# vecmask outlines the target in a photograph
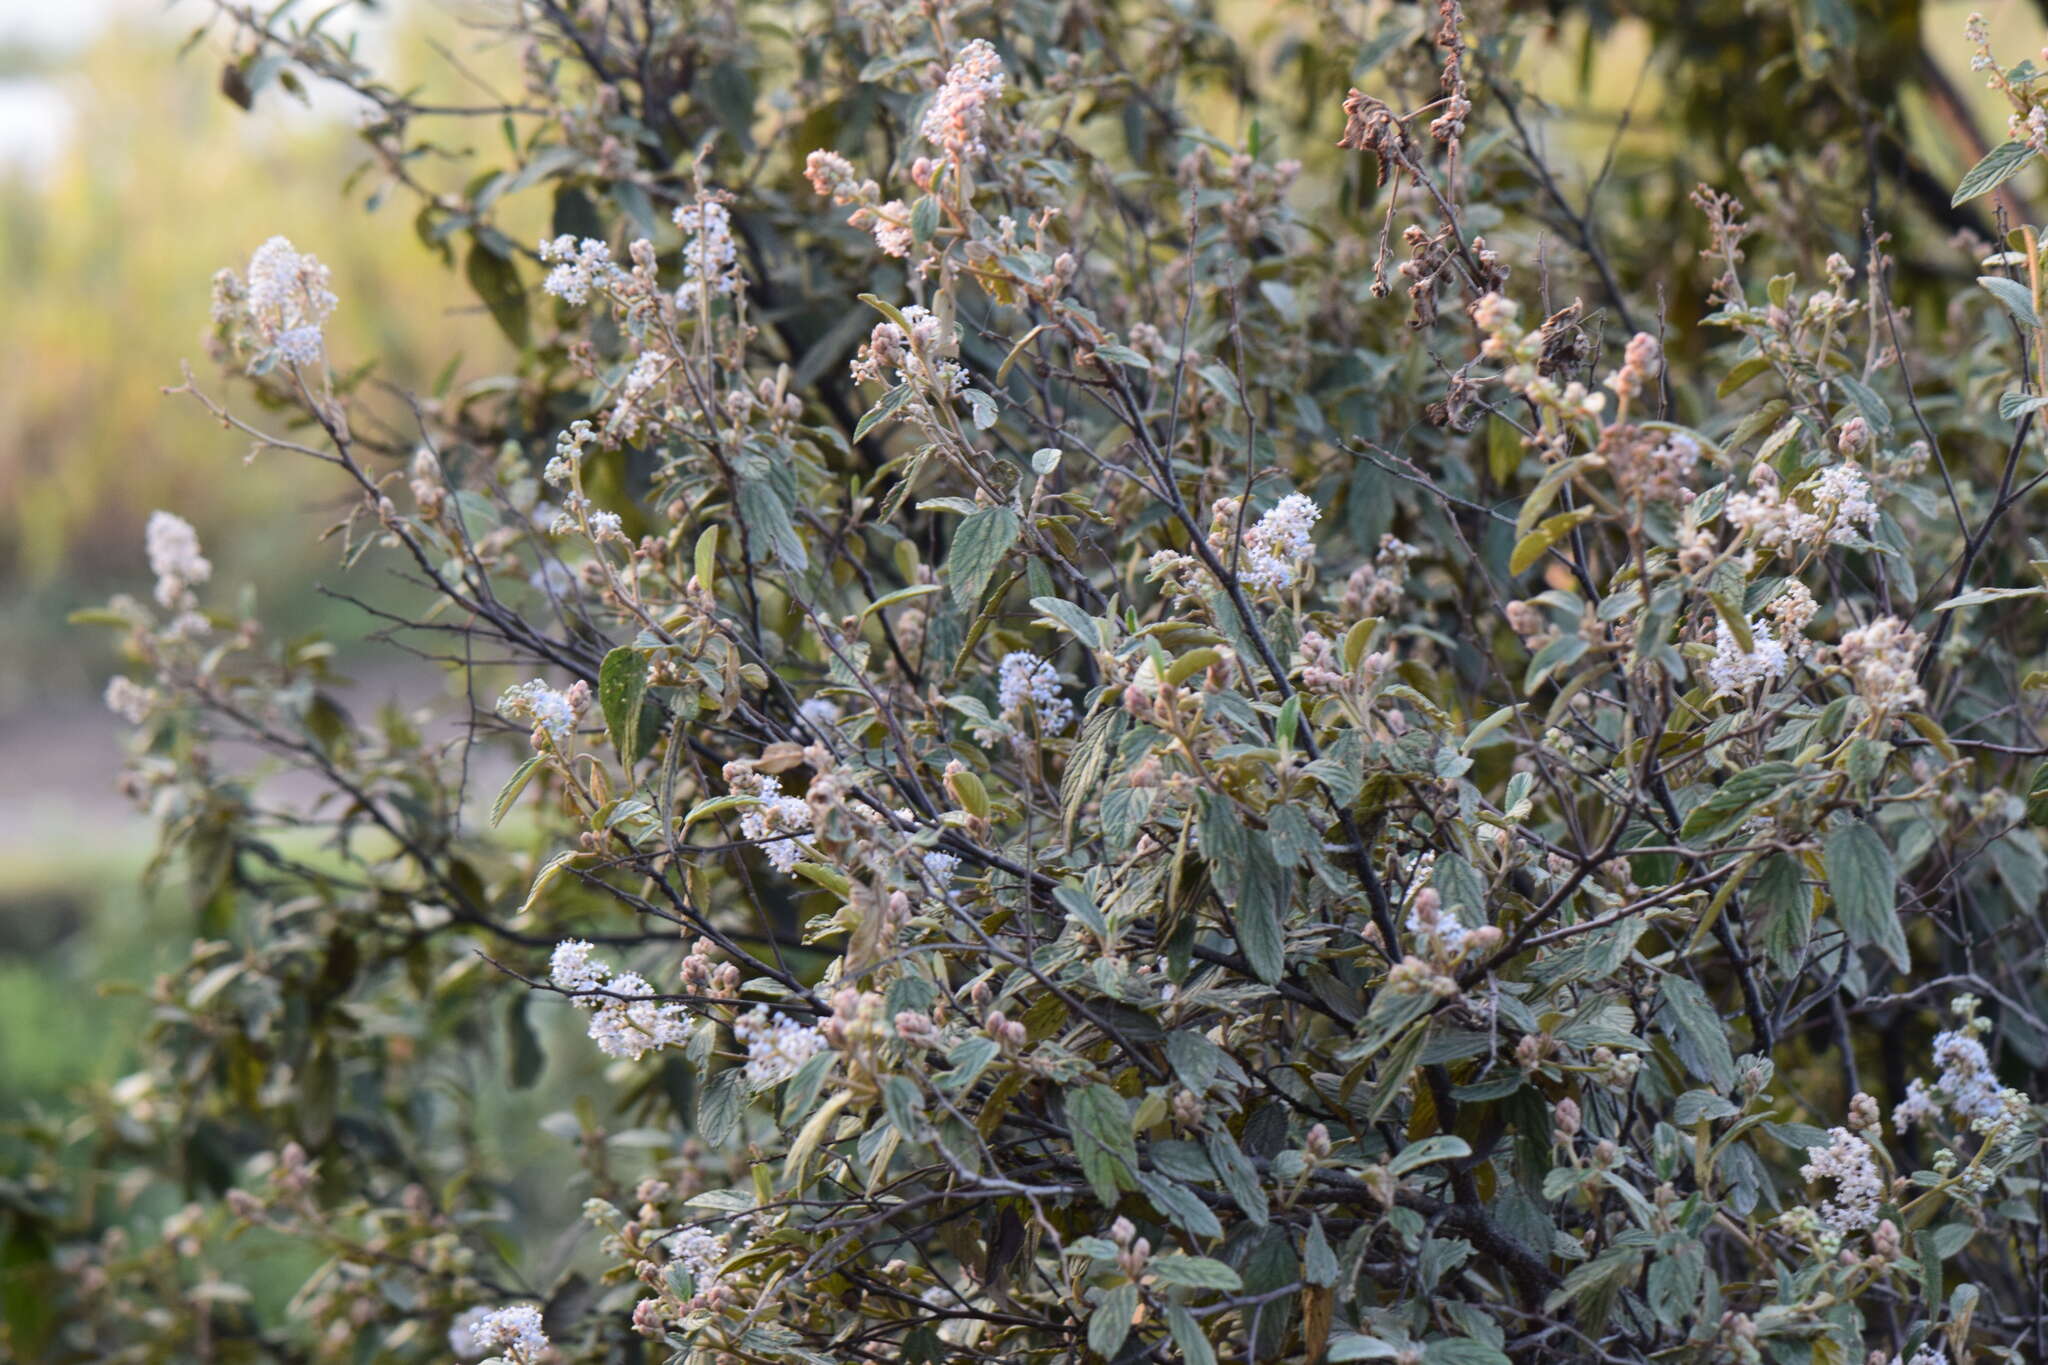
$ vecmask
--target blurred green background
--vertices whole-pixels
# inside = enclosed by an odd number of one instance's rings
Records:
[[[67,626],[70,612],[148,586],[140,529],[153,507],[171,508],[197,525],[222,592],[255,583],[272,629],[331,631],[367,704],[401,693],[410,705],[431,701],[443,685],[433,672],[364,641],[365,624],[316,589],[342,580],[333,545],[314,539],[341,504],[341,487],[277,454],[246,462],[246,443],[163,391],[187,361],[212,392],[223,388],[203,349],[210,277],[277,233],[330,265],[341,304],[329,332],[329,351],[344,367],[375,356],[391,383],[425,389],[457,355],[461,377],[489,374],[508,361],[496,329],[459,278],[416,238],[405,199],[374,208],[378,176],[366,174],[348,98],[267,91],[248,114],[220,93],[221,34],[182,46],[211,10],[203,1],[0,0],[0,505],[0,1122],[33,1109],[59,1110],[84,1083],[121,1077],[148,1008],[136,991],[187,947],[192,929],[181,899],[141,891],[150,830],[114,789],[121,765],[121,729],[98,700],[116,658],[106,633]],[[1615,174],[1691,175],[1683,106],[1651,60],[1655,25],[1620,20],[1589,44],[1587,21],[1571,7],[1523,55],[1524,75],[1557,105],[1538,127],[1569,187],[1582,192],[1613,153]],[[515,60],[469,22],[488,6],[413,0],[365,18],[360,36],[374,63],[420,74],[430,91],[452,80],[438,50],[459,50],[466,69],[508,72]],[[508,1157],[539,1201],[565,1201],[566,1144],[540,1135],[540,1112],[598,1087],[592,1067],[563,1067],[527,1098],[499,1101]],[[1912,5],[1928,52],[1994,142],[2003,136],[2003,112],[1970,74],[1961,28],[1971,4]],[[1975,158],[1949,122],[1906,99],[1900,117],[1932,173],[1950,185]],[[2025,55],[2045,37],[2039,5],[1985,2],[2003,51]],[[1284,42],[1284,22],[1258,0],[1243,0],[1226,15],[1252,49]],[[459,184],[467,171],[456,157],[415,167],[425,180]]]
[[[152,907],[138,885],[150,845],[147,823],[117,792],[122,734],[97,698],[117,660],[108,633],[66,625],[71,611],[147,585],[140,528],[153,507],[174,509],[197,525],[223,591],[258,583],[264,617],[274,625],[335,631],[364,690],[430,700],[437,680],[361,643],[363,626],[314,590],[337,577],[332,546],[314,543],[341,491],[272,455],[246,463],[246,447],[187,401],[163,396],[187,361],[212,392],[221,388],[203,347],[210,277],[279,232],[329,263],[344,304],[333,327],[333,352],[349,361],[376,355],[393,383],[423,387],[458,352],[468,374],[503,364],[502,345],[463,287],[414,237],[402,203],[371,214],[374,175],[342,188],[362,161],[346,97],[268,98],[247,115],[218,91],[219,42],[179,50],[211,6],[99,0],[0,0],[0,374],[0,737],[0,1114],[58,1100],[81,1081],[119,1076],[134,1029],[139,1007],[93,1006],[93,1027],[71,1027],[93,992],[146,981],[168,954],[182,956],[190,931],[180,910]],[[455,16],[424,4],[364,24],[363,42],[402,65]]]

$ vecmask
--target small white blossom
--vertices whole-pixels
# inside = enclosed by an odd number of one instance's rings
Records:
[[[1002,60],[988,42],[976,38],[964,45],[924,114],[920,127],[921,136],[956,160],[978,158],[988,153],[982,136],[989,102],[1001,96],[1006,80]]]
[[[818,1028],[802,1025],[780,1013],[771,1015],[766,1006],[759,1006],[733,1021],[735,1036],[749,1049],[745,1075],[755,1088],[765,1088],[789,1078],[809,1059],[826,1048],[826,1040]]]
[[[758,772],[743,763],[728,764],[724,772],[730,792],[755,798],[757,803],[743,810],[740,819],[742,835],[761,844],[764,855],[780,872],[790,872],[813,840],[814,824],[809,805],[802,799],[785,794],[778,779]]]
[[[577,720],[576,708],[565,694],[548,687],[543,680],[536,679],[506,689],[497,703],[497,713],[509,719],[524,720],[545,733],[557,744],[566,743]]]
[[[543,1328],[540,1310],[532,1305],[516,1305],[489,1312],[470,1328],[471,1339],[485,1350],[502,1349],[522,1365],[537,1360],[549,1349],[550,1341]]]
[[[1931,1124],[1946,1110],[1959,1123],[1966,1123],[1990,1142],[2005,1142],[2024,1121],[2031,1102],[2024,1093],[2001,1086],[1979,1035],[1989,1031],[1989,1023],[1976,1016],[1974,996],[1958,996],[1951,1007],[1963,1021],[1958,1027],[1937,1033],[1932,1045],[1932,1057],[1939,1073],[1931,1086],[1917,1076],[1910,1082],[1905,1100],[1894,1108],[1892,1118],[1897,1131],[1903,1133],[1916,1124]]]
[[[213,565],[203,556],[196,532],[190,523],[172,513],[159,510],[152,513],[145,530],[145,548],[151,570],[157,576],[156,599],[163,607],[174,609],[189,606],[191,588],[209,580]]]
[[[274,235],[255,250],[249,263],[247,285],[240,298],[255,338],[272,349],[280,360],[296,367],[319,363],[323,344],[322,328],[339,301],[329,288],[330,272],[314,255],[297,253],[288,239]],[[216,311],[223,305],[217,292]]]
[[[610,973],[609,968],[592,959],[593,945],[583,940],[564,940],[557,945],[551,956],[550,973],[552,983],[560,990],[579,993],[591,991],[603,985]],[[596,998],[586,996],[575,1001],[580,1007],[596,1008],[601,1002]]]
[[[586,303],[592,291],[608,285],[623,273],[612,261],[609,247],[603,241],[592,238],[577,239],[567,234],[539,243],[538,253],[542,262],[553,266],[542,285],[544,291],[578,307]]]
[[[1299,575],[1301,565],[1314,553],[1310,530],[1321,514],[1321,508],[1308,496],[1295,492],[1282,499],[1243,534],[1244,557],[1239,576],[1247,586],[1278,591],[1293,586]]]
[[[1043,732],[1051,735],[1064,730],[1073,718],[1073,707],[1061,692],[1057,673],[1049,662],[1028,651],[1014,651],[1004,657],[998,669],[998,698],[1000,711],[1008,719],[1021,722],[1027,705],[1032,709]]]
[[[141,725],[158,700],[155,689],[142,686],[126,676],[117,674],[109,680],[104,695],[104,701],[109,710],[131,725]]]
[[[1882,617],[1867,625],[1844,633],[1836,651],[1841,667],[1850,675],[1863,699],[1874,712],[1889,713],[1914,707],[1926,699],[1917,677],[1917,663],[1925,638],[1895,617]]]
[[[674,1236],[670,1244],[674,1257],[691,1274],[696,1290],[701,1293],[716,1284],[719,1278],[719,1268],[729,1251],[727,1239],[704,1228],[694,1226],[685,1228]]]
[[[1707,667],[1707,675],[1717,694],[1743,691],[1754,683],[1780,680],[1785,676],[1789,661],[1786,649],[1774,636],[1769,625],[1753,618],[1749,623],[1753,648],[1744,652],[1726,621],[1717,620],[1715,656]]]
[[[1823,470],[1813,481],[1812,494],[1816,509],[1828,524],[1828,540],[1837,543],[1848,543],[1874,534],[1879,514],[1867,477],[1856,463],[1848,462]]]
[[[683,278],[674,299],[679,310],[694,313],[704,298],[735,295],[743,285],[728,207],[720,199],[706,196],[692,204],[679,206],[673,214],[674,222],[686,235],[682,250]]]
[[[605,988],[622,998],[602,997],[593,1013],[587,1033],[605,1055],[635,1062],[648,1052],[686,1042],[687,1022],[679,1003],[658,1000],[650,983],[635,972],[623,972],[614,977]]]
[[[1801,1169],[1802,1178],[1810,1182],[1833,1180],[1836,1184],[1835,1193],[1820,1204],[1816,1212],[1823,1225],[1839,1234],[1875,1226],[1884,1185],[1869,1143],[1842,1126],[1829,1130],[1830,1145],[1807,1148],[1808,1161]]]
[[[613,975],[609,967],[593,959],[593,945],[581,940],[566,940],[558,944],[551,957],[550,979],[555,988],[575,994],[574,1005],[592,1014],[587,1033],[606,1056],[637,1061],[649,1051],[684,1043],[689,1023],[679,1003],[656,999],[652,985],[634,971]]]

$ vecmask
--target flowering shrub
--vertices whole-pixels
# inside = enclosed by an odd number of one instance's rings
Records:
[[[322,644],[272,635],[214,581],[195,531],[167,511],[148,530],[156,599],[109,606],[136,664],[108,700],[138,730],[133,792],[155,812],[199,917],[188,965],[156,983],[147,1067],[103,1098],[94,1161],[183,1185],[193,1201],[150,1240],[67,1189],[62,1140],[26,1188],[55,1313],[11,1328],[53,1359],[943,1360],[1932,1362],[2037,1358],[2043,1343],[2038,1089],[2048,1063],[2041,606],[2048,556],[2025,539],[2048,373],[2039,239],[2020,228],[1947,310],[1899,304],[1882,222],[1761,235],[1732,191],[1699,190],[1710,295],[1685,327],[1653,314],[1655,256],[1622,260],[1565,200],[1524,136],[1501,31],[1444,2],[1364,32],[1322,6],[1292,16],[1361,88],[1344,95],[1311,52],[1293,160],[1263,124],[1202,117],[1235,49],[1180,7],[516,7],[525,89],[500,105],[440,107],[381,82],[323,30],[233,11],[241,51],[360,93],[377,162],[521,353],[516,371],[388,407],[320,332],[337,301],[316,258],[275,239],[215,286],[215,353],[247,401],[195,380],[182,389],[271,458],[304,459],[346,497],[346,557],[390,564],[431,596],[425,609],[365,602],[472,699],[455,739],[396,709],[365,723],[341,711]],[[551,1278],[454,1089],[543,1081],[534,1017],[576,1014],[618,1114],[572,1117],[589,1195],[583,1262]],[[209,1268],[209,1247],[255,1227],[318,1251],[319,1271],[276,1313]],[[426,185],[424,123],[502,119],[512,160],[449,191]],[[2039,156],[2035,70],[1991,67],[2019,112],[1958,202],[1996,190]],[[328,799],[286,812],[215,758],[229,740],[313,774]],[[549,232],[529,250],[502,223],[544,191]],[[476,790],[483,753],[510,750],[510,779]]]

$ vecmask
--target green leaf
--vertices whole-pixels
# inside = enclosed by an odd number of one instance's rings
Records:
[[[649,658],[645,652],[629,647],[617,647],[607,654],[600,668],[598,696],[609,734],[622,762],[629,768],[645,755],[655,739],[654,733],[642,734],[642,715],[648,687]]]
[[[1114,1205],[1120,1190],[1135,1189],[1134,1175],[1139,1164],[1126,1102],[1107,1086],[1092,1083],[1069,1092],[1066,1099],[1066,1117],[1075,1145],[1075,1154],[1092,1189],[1103,1205]]]
[[[1187,1307],[1176,1303],[1170,1303],[1165,1314],[1169,1332],[1186,1365],[1216,1365],[1217,1358],[1212,1345],[1203,1333],[1199,1322]]]
[[[538,1078],[545,1063],[545,1055],[527,1016],[527,1007],[532,997],[531,993],[523,991],[510,997],[506,1014],[510,1088],[517,1090],[529,1089]]]
[[[501,822],[518,796],[541,765],[543,755],[535,754],[520,765],[501,789],[493,803],[490,815],[490,823],[494,828]]]
[[[1995,601],[2048,595],[2048,590],[2041,587],[2007,588],[1986,588],[1969,591],[1936,605],[1934,611],[1948,611]]]
[[[2026,801],[2026,816],[2030,823],[2037,825],[2048,825],[2048,763],[2044,763],[2035,770],[2029,785]]]
[[[1264,834],[1250,833],[1247,840],[1247,852],[1237,884],[1236,937],[1256,978],[1269,985],[1277,983],[1286,971],[1283,917],[1293,880],[1279,865]]]
[[[999,418],[999,410],[993,397],[978,389],[968,388],[961,391],[959,396],[967,404],[974,427],[979,430],[985,430],[994,426]]]
[[[899,1074],[891,1074],[885,1077],[883,1086],[885,1109],[888,1119],[907,1141],[919,1141],[923,1126],[924,1100],[915,1083],[907,1077]]]
[[[1089,715],[1083,725],[1079,741],[1070,754],[1060,785],[1063,837],[1071,842],[1075,826],[1088,803],[1101,795],[1101,785],[1114,756],[1114,748],[1128,722],[1128,715],[1120,708],[1103,708]]]
[[[1471,1155],[1471,1149],[1464,1139],[1449,1135],[1438,1135],[1410,1143],[1388,1163],[1389,1172],[1397,1176],[1425,1165],[1462,1158]]]
[[[1681,828],[1681,838],[1690,843],[1710,841],[1740,825],[1755,808],[1774,797],[1798,775],[1798,769],[1789,762],[1772,761],[1739,770],[1688,814]]]
[[[948,577],[956,605],[970,609],[979,603],[991,579],[1019,538],[1021,526],[1017,515],[1007,505],[983,507],[964,519],[955,531],[947,561]]]
[[[1333,1287],[1337,1284],[1341,1271],[1338,1261],[1328,1241],[1318,1215],[1312,1215],[1309,1230],[1304,1240],[1303,1263],[1304,1278],[1311,1284],[1323,1287]]]
[[[1119,344],[1107,343],[1096,346],[1093,353],[1098,361],[1147,370],[1152,369],[1150,360],[1141,353]]]
[[[717,560],[717,551],[721,528],[718,524],[711,524],[699,536],[693,549],[693,562],[694,574],[699,587],[708,594],[715,593]]]
[[[758,562],[764,548],[772,551],[789,570],[800,572],[808,567],[808,556],[801,539],[796,534],[789,505],[770,479],[741,478],[738,487],[738,510],[740,522],[748,533],[752,557]]]
[[[1269,1219],[1268,1197],[1260,1183],[1256,1170],[1231,1136],[1226,1132],[1212,1131],[1206,1136],[1205,1147],[1221,1182],[1239,1206],[1256,1225],[1265,1226]]]
[[[937,584],[913,584],[887,593],[871,602],[859,615],[863,622],[868,616],[922,596],[942,591]]]
[[[696,1135],[713,1150],[721,1150],[731,1145],[739,1130],[742,1071],[737,1066],[719,1073],[699,1091],[696,1113]]]
[[[1379,1338],[1363,1334],[1346,1332],[1333,1336],[1323,1358],[1334,1365],[1339,1365],[1343,1362],[1374,1360],[1398,1360],[1401,1354],[1397,1347]]]
[[[1700,986],[1688,978],[1670,973],[1661,978],[1662,1029],[1672,1040],[1676,1052],[1689,1071],[1724,1093],[1732,1088],[1735,1079],[1734,1064],[1723,1021]]]
[[[1893,428],[1892,416],[1887,405],[1874,391],[1853,376],[1842,374],[1835,376],[1834,381],[1852,400],[1868,424],[1881,436],[1889,436]]]
[[[492,251],[473,235],[473,241],[465,259],[465,277],[508,339],[517,347],[524,349],[529,339],[528,303],[524,287],[511,260]]]
[[[545,890],[569,864],[581,855],[579,851],[573,849],[558,853],[544,864],[537,873],[526,897],[516,913],[522,915],[531,909]]]
[[[1133,1282],[1127,1282],[1103,1292],[1088,1317],[1087,1340],[1089,1349],[1106,1360],[1113,1359],[1129,1335],[1138,1300],[1138,1285]]]
[[[1140,1189],[1155,1208],[1197,1240],[1207,1240],[1222,1236],[1223,1228],[1216,1216],[1193,1190],[1166,1176],[1153,1172],[1139,1171],[1136,1176]],[[1204,1172],[1203,1180],[1213,1178],[1213,1172]],[[1155,1154],[1159,1144],[1154,1144]]]
[[[1770,359],[1762,355],[1753,355],[1735,365],[1717,386],[1716,396],[1724,398],[1737,391],[1753,379],[1771,369]]]
[[[898,385],[891,389],[871,408],[858,421],[851,438],[854,442],[858,442],[877,426],[903,406],[909,399],[912,389],[907,385]]]
[[[2015,420],[2048,405],[2048,395],[2028,394],[2017,391],[2008,391],[2000,395],[1998,407],[2000,418],[2007,420]]]
[[[1880,946],[1898,970],[1907,970],[1910,960],[1904,932],[1896,911],[1896,866],[1890,849],[1874,828],[1862,821],[1851,821],[1838,826],[1823,841],[1828,883],[1840,921],[1853,943]]]
[[[1424,1365],[1510,1365],[1509,1357],[1494,1346],[1468,1338],[1443,1338],[1426,1343],[1424,1354]]]
[[[1589,505],[1557,514],[1546,519],[1517,542],[1510,556],[1509,571],[1519,575],[1534,565],[1552,546],[1591,516],[1595,509]]]
[[[1237,1272],[1222,1262],[1207,1258],[1170,1253],[1152,1258],[1148,1267],[1162,1282],[1185,1287],[1233,1292],[1242,1288],[1242,1280]]]
[[[1993,149],[1964,175],[1952,198],[1952,208],[1989,192],[2017,174],[2033,156],[2032,148],[2025,142],[2009,141]]]
[[[1060,598],[1047,596],[1030,598],[1031,605],[1052,622],[1074,635],[1079,642],[1092,649],[1101,647],[1102,640],[1097,621],[1077,606]]]
[[[2017,281],[2001,276],[1979,276],[1976,283],[1994,295],[2021,326],[2030,330],[2038,329],[2041,324],[2035,311],[2031,292]]]

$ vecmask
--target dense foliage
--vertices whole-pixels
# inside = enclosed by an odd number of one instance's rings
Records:
[[[1981,56],[2014,121],[1946,206],[1882,189],[1883,121],[1818,58],[1797,78],[1876,121],[1862,146],[1746,150],[1743,183],[1697,189],[1677,254],[1672,223],[1605,213],[1543,158],[1514,65],[1527,23],[1442,5],[1279,9],[1266,56],[1190,6],[575,5],[525,0],[489,12],[486,32],[519,50],[524,89],[443,105],[385,83],[318,20],[222,7],[238,103],[330,81],[362,98],[373,169],[519,352],[515,370],[394,399],[327,331],[350,308],[317,258],[276,237],[213,283],[214,379],[179,388],[250,448],[340,492],[344,591],[457,682],[458,714],[348,712],[323,642],[266,631],[172,511],[149,524],[154,598],[107,607],[135,663],[107,699],[137,730],[132,792],[155,813],[198,920],[188,963],[155,983],[146,1065],[74,1120],[25,1127],[34,1160],[0,1189],[6,1343],[30,1360],[1191,1360],[1911,1362],[2038,1358],[2048,1344],[2038,1107],[2048,1061],[2043,931],[2048,554],[2026,538],[2048,382],[2038,233],[1989,227],[2048,147],[2048,81]],[[549,1121],[581,1154],[588,1226],[566,1255],[512,1203],[477,1120],[479,1090],[547,1083],[540,1027],[568,1016],[612,1100]],[[216,1270],[216,1250],[256,1236],[317,1251],[318,1269],[281,1309]],[[311,802],[241,769],[252,748],[317,781]],[[531,248],[502,224],[540,196],[552,230]],[[1894,233],[1921,248],[1910,301],[1894,297]],[[127,1211],[168,1186],[183,1210],[143,1226]]]

